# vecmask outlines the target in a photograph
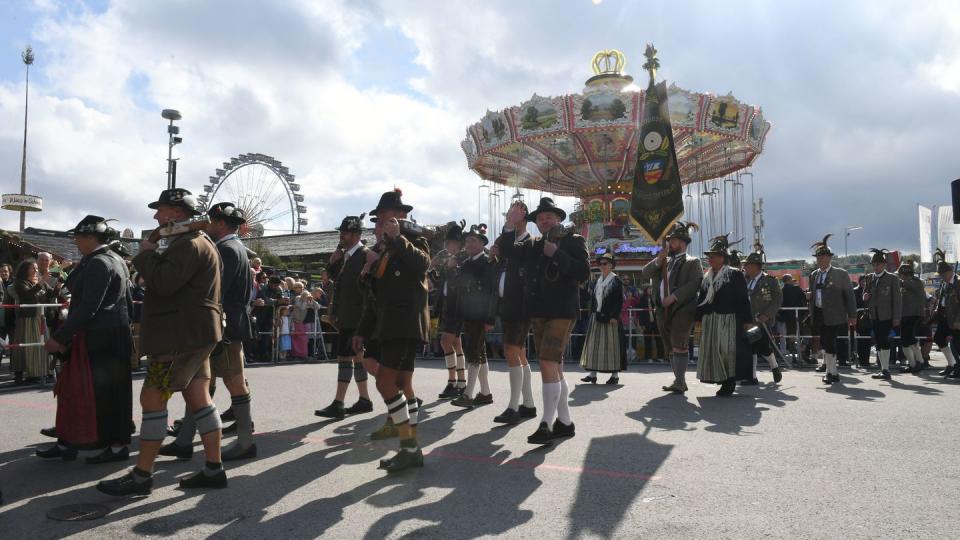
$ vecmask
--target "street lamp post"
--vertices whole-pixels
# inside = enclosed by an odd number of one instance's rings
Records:
[[[174,121],[180,120],[182,117],[179,111],[171,109],[164,109],[161,114],[163,118],[169,120],[169,124],[167,129],[168,135],[168,152],[167,189],[172,189],[176,187],[176,165],[175,161],[172,157],[172,151],[174,146],[182,142],[182,137],[179,136],[179,127],[174,125]]]
[[[26,167],[27,135],[28,110],[29,100],[29,68],[34,62],[35,57],[32,49],[29,45],[21,56],[26,68],[25,101],[24,130],[21,171],[21,195],[26,195]],[[23,232],[25,228],[25,218],[26,212],[20,209],[19,224],[19,231]]]
[[[848,226],[845,228],[844,247],[844,258],[848,257],[848,239],[850,236],[852,231],[864,229],[862,226]]]

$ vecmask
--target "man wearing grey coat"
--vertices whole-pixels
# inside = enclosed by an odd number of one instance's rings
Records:
[[[755,322],[763,327],[764,337],[753,345],[753,378],[743,384],[758,384],[756,373],[757,361],[757,356],[762,356],[771,368],[775,382],[779,383],[782,379],[782,372],[774,356],[772,333],[769,328],[775,323],[777,315],[783,301],[782,291],[776,278],[764,272],[765,254],[761,245],[757,245],[755,251],[749,254],[743,266],[746,279],[752,314]]]
[[[866,277],[864,300],[871,320],[872,330],[877,347],[879,360],[881,367],[881,372],[871,377],[876,379],[891,380],[889,368],[891,352],[890,335],[892,329],[900,326],[902,314],[902,298],[899,278],[886,271],[886,249],[871,249],[872,255],[871,263],[874,267],[875,273]]]
[[[683,394],[687,389],[685,376],[689,355],[689,336],[696,317],[696,300],[703,276],[701,260],[686,254],[687,247],[691,241],[690,229],[698,230],[698,226],[693,223],[677,222],[666,238],[668,243],[667,248],[660,251],[656,258],[644,267],[640,275],[643,280],[652,280],[656,322],[663,341],[671,352],[671,363],[675,379],[671,385],[662,387],[664,391]]]
[[[822,241],[814,243],[811,247],[815,249],[817,267],[811,274],[810,279],[811,297],[809,307],[813,335],[820,337],[820,345],[825,352],[823,370],[827,372],[823,378],[823,383],[832,384],[840,381],[837,363],[837,336],[847,333],[847,327],[856,323],[857,307],[849,274],[842,269],[831,266],[833,253],[827,242],[832,235],[827,234]]]

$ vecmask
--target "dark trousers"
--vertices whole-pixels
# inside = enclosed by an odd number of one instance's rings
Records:
[[[838,344],[838,337],[843,334],[846,325],[828,325],[824,324],[822,310],[818,308],[814,309],[812,328],[812,335],[820,337],[820,347],[828,354],[837,355],[839,361]]]
[[[878,350],[890,350],[890,332],[892,328],[892,320],[872,320],[872,331]]]
[[[477,322],[467,321],[463,323],[463,333],[461,337],[465,358],[468,364],[483,364],[487,362],[486,349],[486,331],[484,322]]]

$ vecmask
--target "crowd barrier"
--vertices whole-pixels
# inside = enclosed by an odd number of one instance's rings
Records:
[[[300,358],[284,358],[280,353],[280,335],[276,316],[273,322],[273,331],[259,331],[250,342],[245,343],[246,363],[250,365],[276,365],[304,360]],[[807,316],[808,307],[780,308],[781,312],[794,311],[796,322],[796,331],[787,335],[783,330],[783,323],[778,321],[770,325],[776,346],[784,356],[798,356],[801,346],[817,336],[804,332],[801,322]],[[314,313],[313,327],[307,332],[290,331],[288,335],[292,336],[306,335],[313,348],[307,351],[307,360],[331,361],[328,345],[339,332],[324,330],[319,310],[311,308]],[[640,361],[636,354],[640,340],[651,340],[652,349],[657,350],[655,341],[661,337],[657,331],[648,332],[639,322],[641,313],[648,313],[652,322],[654,308],[630,308],[628,322],[624,327],[624,337],[627,341],[628,354],[633,351],[634,357],[628,359]],[[566,356],[570,362],[580,361],[572,355],[576,347],[575,340],[585,338],[587,329],[588,310],[582,310],[582,318],[575,327],[567,347]],[[848,358],[852,356],[856,341],[873,339],[871,334],[859,334],[855,324],[850,334],[838,336],[838,340],[847,341]],[[58,303],[18,304],[0,304],[0,308],[61,308],[69,306],[69,302]],[[44,346],[45,339],[37,342],[21,343],[0,341],[0,348],[10,350]],[[644,350],[644,358],[651,363],[663,363],[667,360],[662,357],[670,353],[662,343],[659,350],[663,355],[656,355]],[[697,357],[699,332],[695,330],[691,334],[690,361]],[[488,342],[502,345],[502,332],[488,332]],[[263,359],[261,343],[269,336],[269,359]],[[532,346],[532,332],[527,338],[529,358],[536,360],[536,352]],[[786,340],[794,340],[796,352],[788,352]],[[921,335],[916,338],[922,342],[932,338]],[[54,377],[43,377],[42,386],[48,384],[46,379]],[[426,344],[424,348],[425,355],[432,344]],[[899,342],[899,335],[894,335],[892,341]]]

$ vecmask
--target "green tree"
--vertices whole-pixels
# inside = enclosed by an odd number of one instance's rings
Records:
[[[263,265],[276,268],[287,269],[288,265],[278,256],[273,254],[264,246],[262,242],[258,240],[254,245],[252,249],[261,260]]]

